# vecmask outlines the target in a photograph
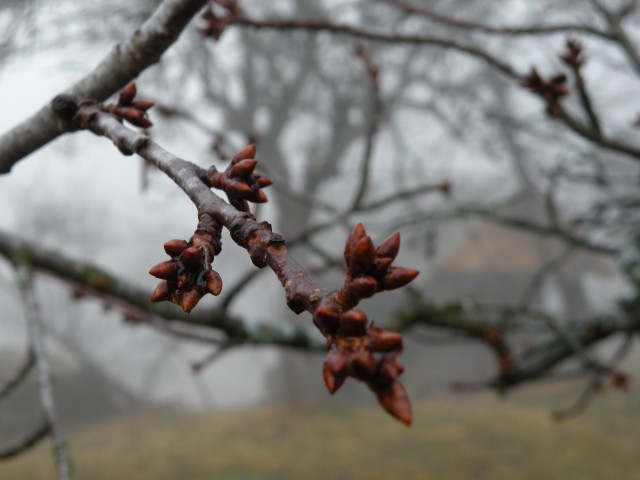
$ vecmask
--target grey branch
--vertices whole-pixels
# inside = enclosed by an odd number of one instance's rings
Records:
[[[135,30],[129,39],[116,45],[108,55],[89,73],[77,83],[63,93],[103,101],[123,87],[150,66],[159,61],[161,56],[175,41],[194,15],[204,6],[207,0],[164,0],[151,17]],[[15,163],[69,130],[69,125],[55,115],[49,103],[32,116],[0,137],[0,174],[8,173]]]
[[[45,351],[42,335],[42,322],[39,304],[35,295],[30,267],[25,259],[17,268],[18,281],[23,300],[29,338],[34,352],[38,378],[40,401],[47,423],[51,430],[55,458],[59,480],[67,480],[71,478],[71,466],[65,439],[60,426],[58,414],[53,393],[51,377],[51,367]]]

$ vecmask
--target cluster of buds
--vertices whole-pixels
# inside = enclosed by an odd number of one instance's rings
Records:
[[[323,378],[330,393],[335,393],[349,376],[362,381],[376,394],[379,402],[387,412],[406,424],[411,424],[411,406],[404,387],[397,379],[404,369],[397,357],[402,352],[403,344],[400,334],[374,327],[363,311],[354,308],[361,299],[367,298],[382,290],[390,290],[404,286],[417,276],[418,271],[407,268],[390,266],[399,251],[400,239],[398,234],[394,234],[376,248],[362,225],[358,224],[348,238],[345,249],[347,271],[343,287],[323,301],[315,310],[313,320],[326,338],[329,350],[323,368]]]
[[[581,43],[574,39],[568,39],[566,45],[567,49],[565,53],[559,57],[564,61],[564,63],[570,67],[574,70],[579,70],[584,63],[585,59],[583,53],[583,49]]]
[[[181,307],[184,312],[190,312],[207,292],[217,297],[222,290],[222,280],[220,276],[211,266],[214,258],[221,250],[220,236],[221,232],[221,226],[209,218],[200,222],[197,229],[189,242],[185,240],[169,240],[164,245],[165,252],[172,258],[155,266],[148,272],[157,278],[161,279],[151,297],[151,302],[169,301]]]
[[[556,75],[548,80],[544,80],[538,73],[536,69],[532,68],[531,72],[521,81],[521,86],[542,97],[547,105],[546,111],[549,116],[553,118],[560,118],[562,114],[562,110],[560,104],[560,99],[568,94],[568,89],[566,84],[567,80],[567,76],[563,73]]]
[[[411,282],[418,274],[418,270],[402,267],[396,267],[391,265],[398,253],[400,245],[400,237],[398,233],[392,235],[376,248],[368,235],[362,224],[358,224],[353,230],[347,240],[344,254],[347,268],[344,285],[335,295],[337,302],[346,308],[354,306],[359,300],[370,297],[377,292],[400,288]]]
[[[204,22],[205,26],[199,29],[205,36],[209,36],[215,40],[219,40],[226,27],[235,19],[243,16],[244,12],[238,4],[238,0],[215,0],[201,13],[201,18]],[[216,6],[224,11],[224,16],[218,16],[214,10]]]
[[[132,82],[125,86],[119,96],[117,104],[110,104],[105,106],[105,110],[127,121],[133,125],[144,128],[148,128],[153,125],[148,116],[147,111],[154,106],[154,102],[146,100],[135,100],[137,92],[136,84]]]
[[[206,177],[207,182],[210,187],[223,190],[226,194],[231,204],[240,211],[249,212],[249,207],[248,202],[260,203],[264,203],[268,200],[266,194],[261,190],[273,184],[272,180],[259,174],[254,171],[258,163],[255,159],[256,152],[256,148],[253,144],[244,148],[236,155],[232,159],[230,164],[224,172],[219,172],[215,167],[211,167],[207,172]]]

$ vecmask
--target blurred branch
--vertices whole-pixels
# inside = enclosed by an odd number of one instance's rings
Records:
[[[51,432],[51,426],[46,420],[43,423],[31,432],[15,443],[0,450],[0,461],[8,460],[21,454],[34,447],[48,436]]]
[[[620,347],[614,354],[611,360],[606,364],[597,369],[585,387],[582,393],[575,403],[567,408],[553,412],[553,418],[556,420],[563,420],[581,414],[587,408],[593,397],[597,393],[602,389],[605,378],[614,372],[616,367],[626,356],[629,352],[632,344],[633,338],[633,334],[627,334]]]
[[[483,61],[512,79],[517,79],[521,77],[513,67],[498,57],[474,45],[468,45],[449,39],[433,36],[382,32],[344,24],[338,24],[315,20],[286,19],[258,20],[242,16],[229,19],[229,25],[237,25],[243,27],[284,31],[299,30],[313,32],[326,32],[351,36],[359,39],[390,44],[414,44],[451,49],[471,56]]]
[[[467,216],[473,216],[507,227],[514,228],[545,236],[556,237],[567,242],[570,245],[597,253],[609,255],[617,255],[618,249],[592,242],[587,239],[578,237],[554,226],[544,225],[519,217],[509,216],[497,213],[493,209],[472,207],[473,206],[459,206],[451,211],[441,212],[433,212],[408,219],[404,219],[397,222],[393,225],[393,228],[401,228],[402,226],[428,220],[439,221],[457,219]]]
[[[256,345],[267,344],[280,345],[304,349],[319,349],[325,344],[309,331],[302,329],[281,328],[275,325],[264,325],[253,327],[240,318],[232,316],[218,309],[205,310],[186,314],[171,305],[150,302],[148,292],[106,271],[95,265],[74,260],[57,251],[49,250],[0,232],[0,255],[12,260],[23,255],[27,256],[33,269],[56,277],[75,286],[75,297],[91,296],[117,308],[131,321],[144,323],[149,322],[152,327],[162,330],[172,335],[210,343],[216,341],[216,337],[206,333],[203,329],[217,329],[233,340]],[[190,324],[199,329],[189,329]]]
[[[108,55],[89,73],[82,79],[63,93],[67,95],[72,95],[100,100],[105,100],[149,67],[158,61],[162,55],[175,41],[194,15],[206,4],[206,0],[164,0],[151,17],[138,28],[129,39],[116,45]],[[54,113],[51,104],[47,104],[32,116],[0,137],[0,174],[8,173],[16,162],[68,131],[68,125]]]
[[[540,35],[556,33],[578,32],[591,34],[605,38],[609,38],[608,34],[594,27],[584,24],[568,23],[552,25],[540,25],[536,24],[532,25],[516,26],[493,26],[474,21],[457,19],[434,11],[428,8],[416,5],[406,0],[385,0],[389,3],[394,5],[409,14],[416,14],[441,24],[451,27],[467,30],[493,34],[514,36],[521,35]]]
[[[466,306],[458,301],[438,306],[420,301],[415,301],[393,317],[394,327],[402,330],[421,325],[440,328],[484,341],[496,354],[498,361],[505,360],[504,354],[509,354],[510,368],[499,372],[498,376],[486,386],[502,390],[543,378],[564,361],[575,357],[577,348],[580,352],[619,333],[629,334],[640,330],[640,324],[635,318],[626,318],[623,312],[597,315],[588,321],[571,327],[571,339],[558,334],[557,328],[558,322],[545,313],[519,307],[495,307],[486,312],[475,306]],[[500,316],[512,317],[517,314],[546,320],[554,335],[551,339],[543,339],[536,345],[515,357],[508,350],[504,351],[496,341],[502,337],[493,329],[499,322]],[[587,359],[585,366],[598,370],[606,370],[600,363]]]
[[[357,210],[366,195],[370,177],[370,172],[374,146],[379,127],[383,107],[380,93],[379,82],[379,69],[378,65],[374,63],[369,53],[363,46],[358,45],[355,51],[355,55],[360,59],[367,71],[370,87],[371,104],[368,122],[368,126],[365,135],[365,144],[362,156],[360,180],[358,185],[358,189],[352,203],[352,210]]]
[[[40,401],[46,420],[47,427],[51,430],[54,454],[59,480],[67,480],[71,478],[71,467],[65,438],[60,425],[56,404],[53,394],[51,375],[51,366],[46,354],[42,333],[42,322],[39,303],[34,292],[32,274],[27,260],[24,256],[22,260],[17,266],[17,279],[23,300],[28,333],[31,345],[33,349],[38,376]]]
[[[24,382],[35,365],[35,357],[32,346],[29,346],[27,352],[26,358],[22,364],[17,370],[12,377],[3,383],[0,383],[0,400],[1,400],[13,391],[17,387]]]

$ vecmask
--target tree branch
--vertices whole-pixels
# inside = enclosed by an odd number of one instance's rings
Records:
[[[22,294],[29,337],[34,353],[38,377],[40,401],[46,420],[47,426],[51,431],[54,454],[59,480],[67,480],[71,478],[71,466],[65,439],[59,421],[58,413],[53,393],[51,378],[51,367],[45,351],[42,335],[42,320],[40,314],[40,307],[33,289],[31,270],[25,258],[17,267],[17,275],[19,287]]]
[[[50,424],[45,420],[43,423],[31,432],[15,443],[0,450],[0,461],[8,460],[21,454],[34,447],[48,436],[51,432]]]
[[[106,99],[159,60],[162,55],[175,41],[194,15],[206,4],[206,0],[164,0],[151,17],[138,28],[127,41],[116,45],[108,55],[89,73],[82,79],[63,93],[102,101]],[[49,103],[35,114],[0,137],[0,174],[8,173],[16,162],[68,131],[68,124],[62,121],[53,111]]]

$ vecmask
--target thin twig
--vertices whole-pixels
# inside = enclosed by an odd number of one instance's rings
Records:
[[[452,27],[472,31],[480,31],[484,33],[513,36],[520,35],[542,35],[558,33],[564,33],[574,31],[590,34],[606,38],[609,38],[606,33],[588,25],[570,23],[551,25],[498,26],[487,25],[476,21],[463,20],[451,17],[434,11],[424,7],[415,5],[405,0],[387,0],[392,4],[410,14],[416,14],[442,24]]]
[[[367,71],[369,81],[371,102],[367,130],[365,136],[365,143],[361,161],[361,165],[360,180],[358,185],[358,189],[352,203],[351,210],[357,210],[365,197],[369,185],[371,165],[376,138],[378,131],[383,107],[381,98],[379,82],[379,67],[374,63],[369,54],[361,45],[356,48],[356,56],[361,60]]]
[[[623,360],[630,349],[633,338],[633,334],[628,334],[620,347],[616,352],[608,364],[595,372],[585,387],[582,393],[574,404],[564,409],[553,411],[552,415],[555,420],[564,420],[578,415],[585,411],[589,405],[595,394],[601,390],[604,381],[607,375],[613,371],[617,365]]]
[[[233,344],[228,342],[222,344],[215,350],[200,360],[191,364],[191,368],[194,373],[199,373],[205,368],[213,363],[223,355],[227,350],[231,348]]]
[[[25,381],[35,364],[35,356],[31,345],[28,349],[26,357],[21,366],[17,370],[11,378],[0,385],[0,400],[8,395],[17,387]]]
[[[13,444],[6,447],[0,450],[0,461],[3,461],[11,459],[21,454],[34,447],[43,440],[50,434],[51,430],[50,424],[46,421],[43,421],[40,426],[39,426],[31,432]]]

